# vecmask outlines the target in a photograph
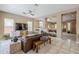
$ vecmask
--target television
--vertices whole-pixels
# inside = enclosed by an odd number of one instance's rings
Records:
[[[16,30],[27,30],[28,28],[27,24],[23,23],[16,23]]]

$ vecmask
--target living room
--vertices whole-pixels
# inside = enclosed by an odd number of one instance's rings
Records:
[[[1,7],[0,10],[0,45],[2,48],[0,50],[0,54],[39,54],[41,53],[46,54],[50,53],[54,54],[69,53],[67,54],[75,53],[79,53],[78,49],[79,49],[78,47],[79,39],[78,40],[79,34],[79,29],[78,24],[79,26],[79,19],[78,21],[79,17],[78,18],[79,14],[79,6],[78,4],[74,5],[75,4],[68,5],[70,4],[64,5],[66,4],[61,5],[53,4],[55,5],[51,4],[22,4],[24,5],[20,4],[1,4],[0,7]],[[76,23],[75,27],[74,27],[76,31],[75,30],[75,34],[76,38],[74,39],[75,41],[72,40],[72,37],[71,39],[67,37],[66,36],[66,40],[65,40],[61,37],[63,36],[62,33],[62,13],[63,15],[67,13],[73,13],[71,12],[76,12]],[[73,45],[74,43],[74,47]],[[68,50],[66,49],[70,49]],[[52,6],[54,7],[51,7]],[[43,9],[44,8],[46,9]],[[70,50],[71,49],[71,52]]]

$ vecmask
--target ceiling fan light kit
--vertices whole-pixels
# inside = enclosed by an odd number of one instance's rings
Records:
[[[23,12],[24,15],[28,15],[28,14],[32,16],[34,16],[36,12],[37,8],[36,7],[40,6],[38,4],[34,4],[34,9],[33,7],[30,11],[30,9],[26,11],[28,12]]]

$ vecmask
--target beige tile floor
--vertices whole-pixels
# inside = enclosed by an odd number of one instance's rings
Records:
[[[41,45],[41,46],[38,53],[34,52],[36,51],[31,50],[28,52],[26,54],[78,54],[79,52],[79,44],[76,44],[75,41],[69,39],[63,40],[64,39],[55,38],[51,37],[52,41],[51,45],[47,43],[44,47],[44,45]],[[25,54],[24,52],[23,52],[21,51],[16,54]]]

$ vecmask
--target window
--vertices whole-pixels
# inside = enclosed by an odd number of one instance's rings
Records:
[[[39,27],[42,28],[44,27],[43,22],[41,20],[39,23]]]
[[[55,24],[55,29],[57,29],[57,24]]]
[[[66,23],[64,26],[64,29],[66,29]]]
[[[14,20],[12,19],[5,18],[4,21],[4,35],[7,34],[5,35],[9,34],[11,36],[14,29],[13,30]]]
[[[68,27],[68,31],[70,31],[70,27],[71,23],[67,23]]]
[[[31,32],[32,30],[32,21],[29,21],[27,22],[28,26],[28,31]]]
[[[43,21],[40,21],[39,24],[39,31],[40,33],[43,29],[44,31],[44,26]]]

